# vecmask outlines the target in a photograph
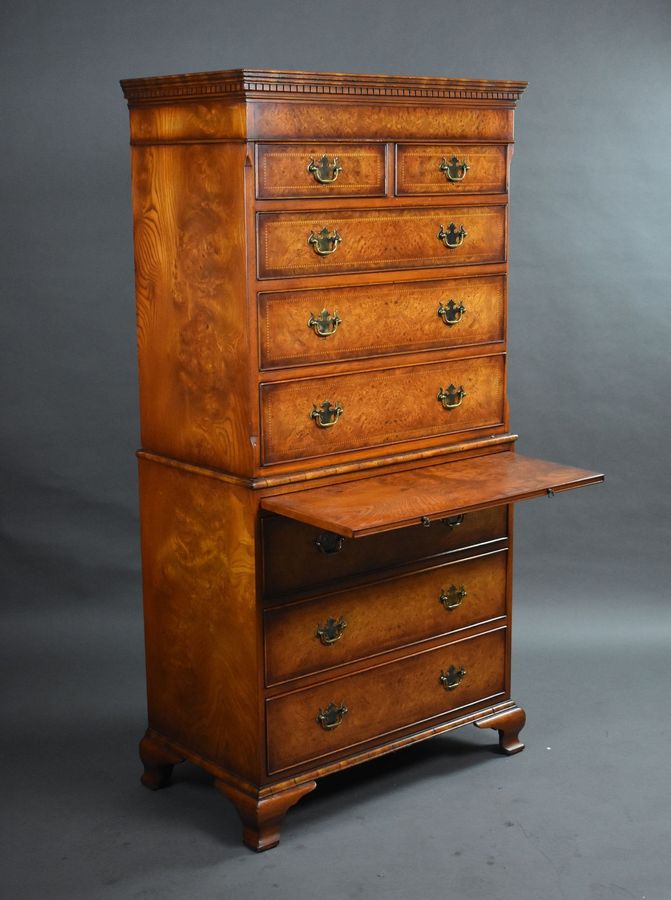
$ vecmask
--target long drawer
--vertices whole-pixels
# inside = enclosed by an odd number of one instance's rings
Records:
[[[366,287],[347,287],[289,292],[263,293],[259,294],[259,330],[261,367],[267,369],[398,353],[499,342],[504,339],[504,311],[505,277],[497,275],[420,282],[370,285]]]
[[[504,421],[504,355],[495,355],[422,365],[274,383],[261,385],[262,429],[262,454],[264,464],[319,457],[352,450],[500,426]]]
[[[472,263],[496,263],[505,261],[505,231],[506,207],[502,205],[486,206],[416,208],[399,210],[379,209],[364,211],[346,211],[326,210],[289,213],[263,213],[258,216],[257,262],[259,278],[288,277],[418,267],[450,266]]]
[[[505,669],[506,629],[502,628],[482,635],[449,643],[437,648],[300,691],[269,700],[266,704],[268,771],[272,773],[317,760],[334,753],[349,750],[365,742],[391,735],[400,729],[424,725],[480,704],[500,699],[506,689]]]
[[[345,578],[352,578],[410,563],[433,559],[443,554],[505,538],[507,534],[507,507],[495,507],[454,517],[426,528],[419,526],[407,527],[355,540],[339,540],[332,535],[325,535],[317,529],[284,516],[267,516],[262,519],[262,544],[264,591],[265,603],[273,603],[279,597],[339,584]]]
[[[334,144],[328,143],[310,144],[257,144],[257,195],[260,199],[321,197],[334,196],[383,196],[386,190],[386,144]]]
[[[305,602],[281,606],[265,611],[265,651],[266,683],[271,685],[402,647],[506,615],[507,551],[503,549],[487,554],[320,597]]]
[[[397,195],[412,194],[442,194],[447,196],[459,193],[490,193],[505,192],[507,188],[507,147],[499,145],[464,145],[454,144],[432,145],[411,144],[396,146],[396,191]]]

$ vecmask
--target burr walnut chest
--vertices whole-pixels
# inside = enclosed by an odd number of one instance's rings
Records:
[[[240,812],[245,843],[258,851],[277,845],[283,815],[324,775],[469,723],[497,730],[502,752],[517,753],[525,714],[510,695],[512,509],[515,502],[601,481],[602,475],[517,455],[506,403],[506,345],[508,182],[513,143],[513,111],[525,83],[243,70],[122,81],[130,112],[142,447],[139,462],[149,727],[140,745],[145,786],[167,785],[174,764],[186,758],[207,770]]]

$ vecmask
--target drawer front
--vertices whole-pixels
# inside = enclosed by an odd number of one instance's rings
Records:
[[[314,687],[270,700],[266,703],[268,764],[269,774],[304,764],[414,725],[421,726],[460,710],[467,712],[472,705],[500,699],[505,690],[505,663],[506,629],[502,629],[472,638],[465,639]],[[325,716],[325,724],[336,724],[327,730],[317,721],[320,713]],[[450,690],[441,683],[442,674],[454,685]],[[340,716],[337,709],[348,711]]]
[[[329,546],[322,541],[323,551],[318,544],[322,533],[318,529],[282,516],[269,516],[262,519],[262,534],[264,589],[266,601],[295,593],[338,584],[345,578],[355,577],[418,561],[431,559],[441,554],[503,538],[507,536],[507,507],[496,507],[472,512],[451,520],[451,524],[437,523],[428,528],[413,526],[354,540],[343,540],[339,545]]]
[[[386,145],[350,144],[273,144],[257,144],[257,197],[261,199],[296,198],[339,196],[383,196],[386,191]]]
[[[247,136],[259,140],[343,140],[396,140],[400,142],[416,140],[463,140],[507,142],[513,140],[513,108],[491,108],[481,105],[461,106],[441,105],[413,97],[411,105],[365,102],[360,97],[354,105],[345,95],[342,103],[329,101],[327,108],[315,101],[303,102],[298,97],[288,103],[256,99],[248,105]],[[221,105],[198,103],[204,114],[199,118],[164,114],[162,107],[142,109],[142,128],[135,127],[134,136],[148,138],[156,134],[167,139],[211,137],[222,135],[217,125],[222,116]]]
[[[263,431],[262,438],[264,464],[317,457],[348,451],[502,425],[504,420],[504,356],[498,355],[426,365],[392,368],[376,371],[261,385]]]
[[[507,188],[507,150],[506,146],[448,145],[397,145],[396,194],[401,195],[423,194],[496,193],[505,192]]]
[[[265,655],[267,684],[273,684],[361,659],[506,615],[507,551],[501,550],[494,553],[340,592],[309,601],[268,610],[265,615]]]
[[[481,277],[448,279],[417,283],[337,288],[291,292],[265,293],[259,295],[260,356],[262,368],[267,369],[371,356],[463,346],[503,341],[505,276]]]
[[[345,211],[325,210],[296,213],[259,214],[257,263],[260,278],[287,277],[406,268],[418,266],[447,266],[471,263],[493,263],[505,261],[505,205],[396,210]],[[459,235],[462,226],[466,233],[461,242]],[[439,239],[441,228],[445,238]]]

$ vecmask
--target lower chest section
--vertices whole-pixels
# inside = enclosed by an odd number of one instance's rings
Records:
[[[500,507],[449,518],[427,529],[414,527],[349,542],[281,517],[268,517],[263,524],[262,552],[264,557],[263,640],[267,775],[314,768],[423,730],[507,698],[509,689],[508,666],[511,556],[507,507]]]

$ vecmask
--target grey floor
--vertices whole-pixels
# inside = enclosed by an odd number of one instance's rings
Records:
[[[634,618],[629,585],[610,585],[601,605],[609,615],[581,614],[582,601],[598,589],[598,578],[580,592],[574,575],[567,605],[560,572],[549,572],[544,590],[526,576],[518,584],[513,684],[515,697],[527,708],[526,751],[509,759],[493,753],[494,734],[469,727],[324,781],[288,815],[280,847],[258,856],[241,846],[237,814],[195,767],[178,767],[172,788],[154,794],[140,787],[136,743],[144,727],[141,627],[135,602],[40,614],[19,608],[8,622],[4,683],[11,699],[3,724],[5,757],[2,807],[7,825],[3,841],[2,896],[17,898],[199,898],[308,900],[436,897],[481,900],[669,900],[671,896],[671,778],[669,772],[669,622],[638,596]]]

